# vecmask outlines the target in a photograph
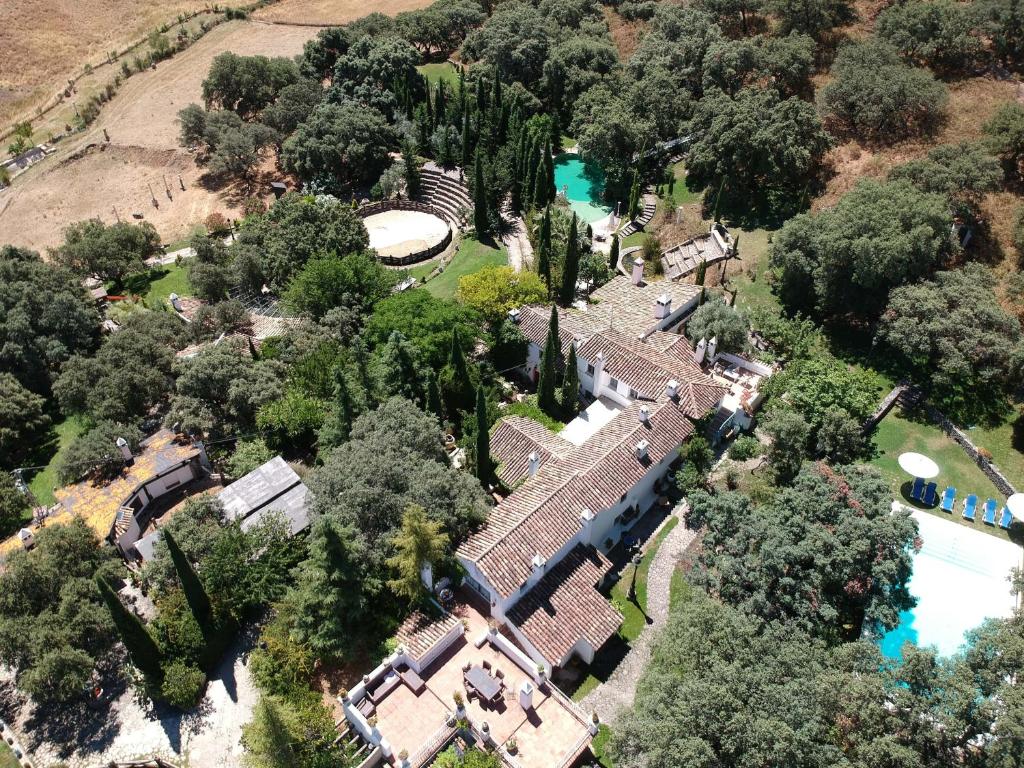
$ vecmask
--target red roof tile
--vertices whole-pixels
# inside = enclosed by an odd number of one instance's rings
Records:
[[[514,486],[529,475],[529,457],[531,453],[537,452],[541,466],[554,456],[565,457],[575,446],[532,419],[515,416],[501,418],[491,434],[491,453],[500,463],[498,475],[507,486]]]

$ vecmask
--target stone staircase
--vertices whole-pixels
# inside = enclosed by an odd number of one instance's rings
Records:
[[[644,229],[650,222],[653,218],[657,210],[657,197],[652,193],[646,191],[642,198],[642,209],[639,215],[633,220],[628,223],[619,233],[620,239],[623,239],[631,235]]]
[[[430,205],[442,213],[450,224],[458,230],[466,227],[466,213],[472,210],[472,202],[467,187],[455,177],[448,173],[425,166],[421,171],[421,190],[416,199]]]

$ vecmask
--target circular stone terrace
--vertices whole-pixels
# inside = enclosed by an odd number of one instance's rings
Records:
[[[451,227],[440,213],[427,204],[405,201],[389,201],[365,206],[359,211],[369,235],[369,243],[383,263],[391,265],[411,264],[431,258],[441,252],[451,243],[452,235]]]

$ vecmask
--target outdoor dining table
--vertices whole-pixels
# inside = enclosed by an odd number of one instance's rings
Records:
[[[503,683],[500,679],[493,677],[490,673],[479,666],[473,666],[465,672],[465,679],[477,692],[483,699],[489,702],[493,702],[501,693]]]

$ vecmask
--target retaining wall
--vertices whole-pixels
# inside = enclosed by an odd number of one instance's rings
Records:
[[[963,448],[963,449],[1001,492],[1008,496],[1017,492],[1014,486],[992,462],[980,453],[980,449],[974,445],[967,435],[934,407],[926,404],[925,409],[930,419]]]

